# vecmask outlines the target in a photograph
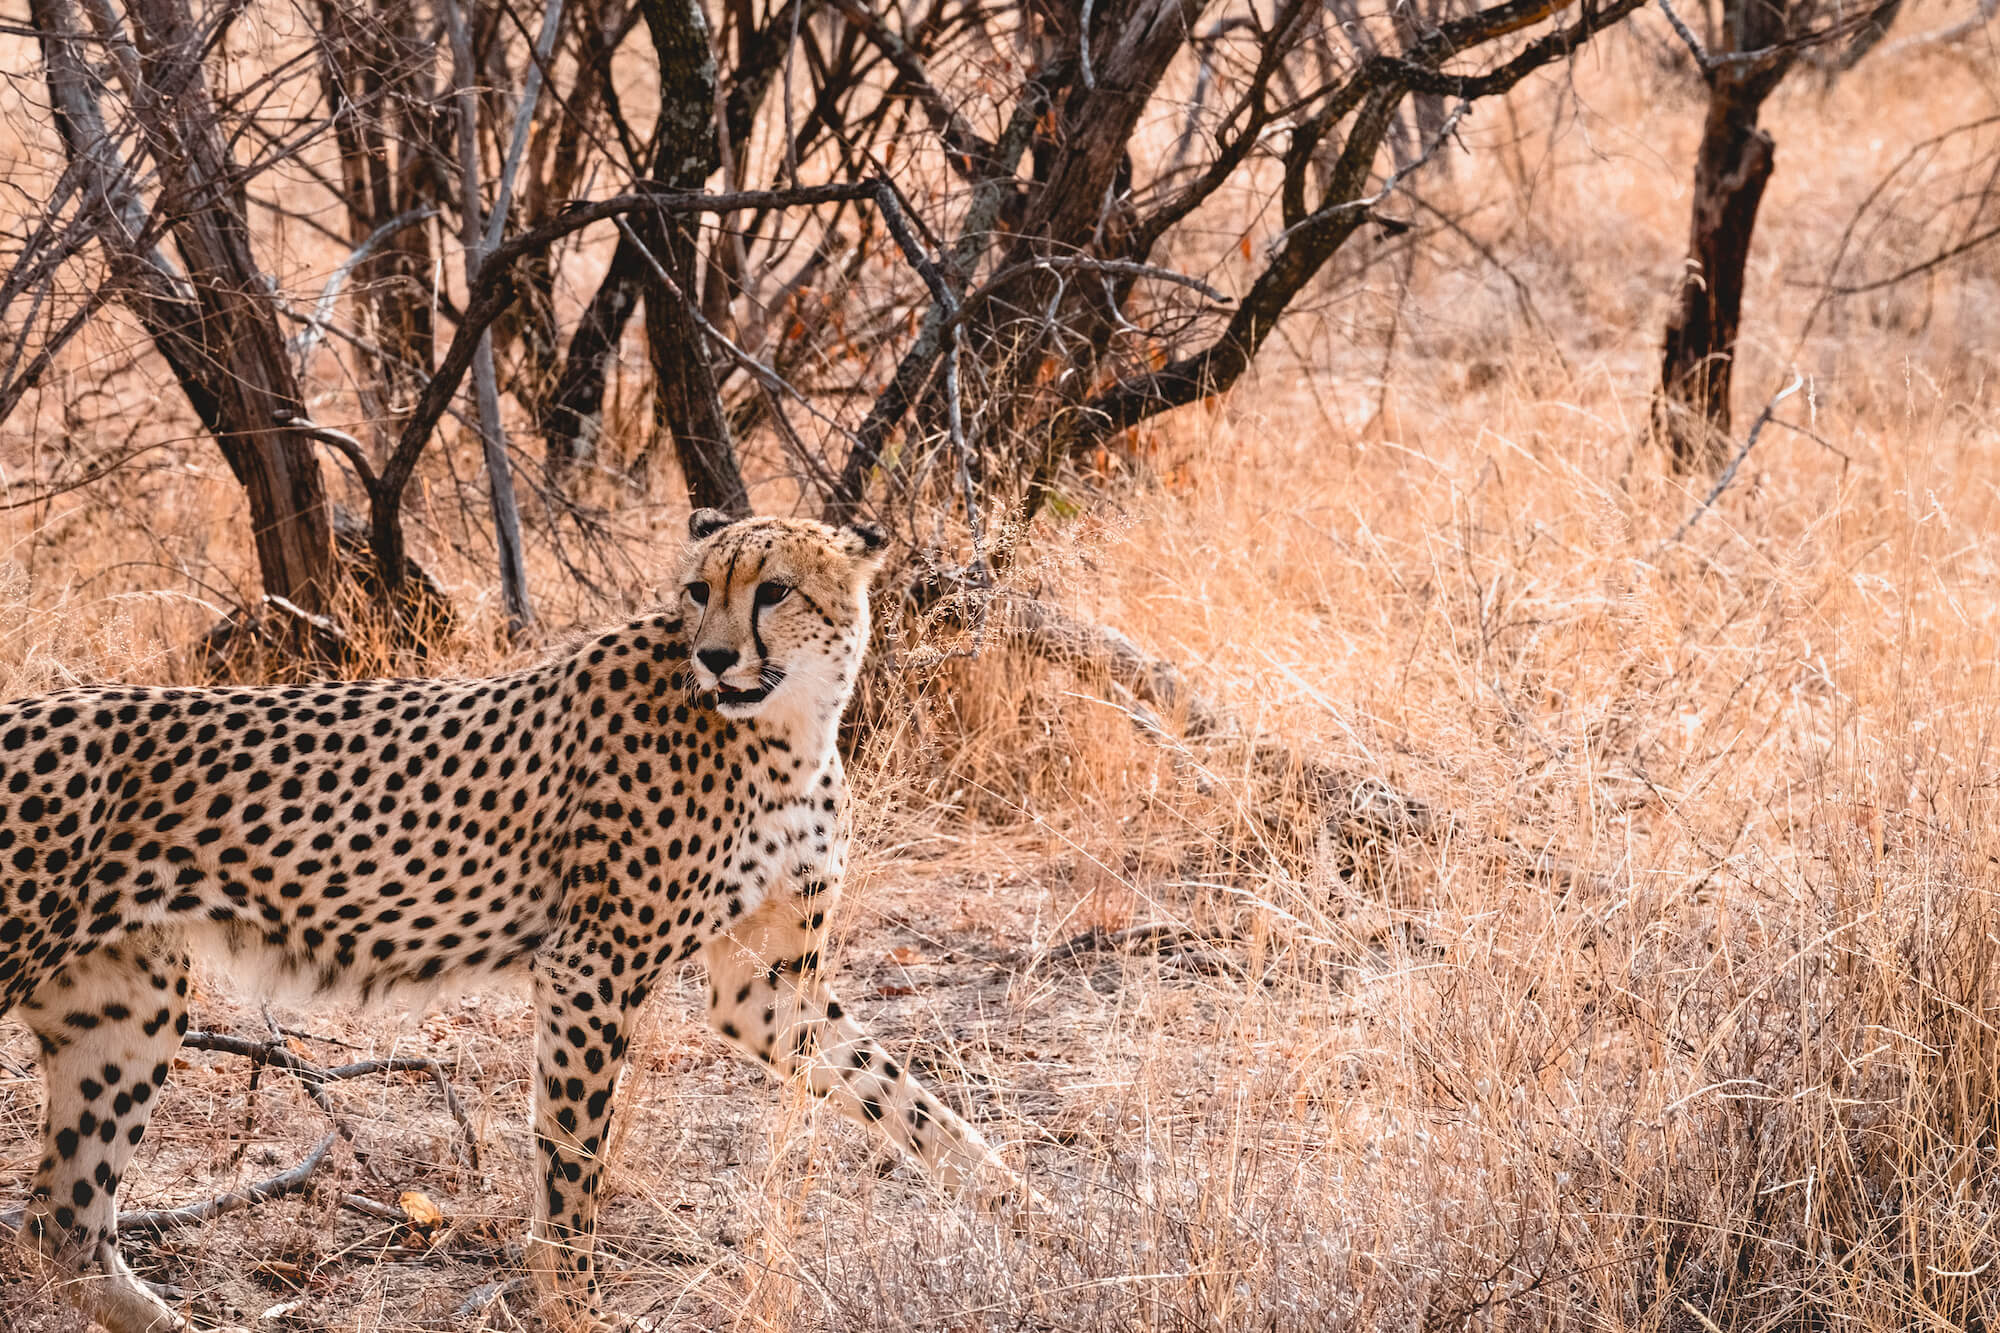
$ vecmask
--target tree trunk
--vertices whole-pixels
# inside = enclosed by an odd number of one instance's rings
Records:
[[[629,318],[644,293],[649,356],[656,382],[654,409],[658,430],[671,437],[693,504],[736,514],[748,513],[748,499],[703,335],[690,303],[699,291],[694,222],[639,213],[632,218],[632,234],[622,235],[605,276],[574,333],[561,374],[539,415],[552,476],[596,452],[607,371]],[[642,0],[642,13],[655,49],[660,73],[661,112],[649,178],[676,189],[700,189],[721,161],[715,123],[717,71],[700,0]],[[768,78],[745,95],[752,109]],[[648,256],[672,279],[673,289],[659,279]]]
[[[1752,63],[1718,62],[1705,72],[1710,95],[1695,171],[1689,255],[1686,274],[1664,338],[1660,391],[1653,405],[1654,432],[1668,443],[1676,467],[1684,471],[1711,471],[1726,459],[1731,425],[1731,389],[1747,261],[1761,198],[1774,167],[1774,139],[1757,124],[1761,106],[1791,66],[1791,55],[1782,52]],[[1730,54],[1762,50],[1778,45],[1786,36],[1789,0],[1726,0],[1724,11],[1725,46]]]
[[[1665,336],[1660,395],[1654,405],[1655,428],[1668,443],[1677,467],[1687,471],[1711,470],[1725,459],[1731,424],[1731,388],[1746,265],[1758,209],[1774,165],[1774,140],[1756,124],[1757,107],[1728,99],[1720,88],[1713,90],[1696,168],[1688,270]]]
[[[433,165],[446,130],[434,107],[436,92],[412,7],[375,0],[361,6],[344,0],[320,0],[320,87],[330,109],[351,242],[358,247],[392,220],[438,202],[439,181]],[[354,270],[352,278],[369,343],[355,347],[363,406],[379,433],[412,405],[435,358],[435,333],[428,293],[433,264],[428,229],[422,225],[399,228]]]
[[[675,219],[651,224],[640,235],[673,278],[678,291],[670,291],[654,277],[647,285],[645,326],[655,383],[654,411],[657,427],[670,434],[692,505],[740,516],[750,512],[747,488],[741,474],[702,333],[695,320],[691,297],[697,258],[691,224]]]
[[[559,479],[572,465],[594,456],[602,426],[602,412],[608,372],[629,320],[639,303],[646,266],[635,242],[621,233],[607,271],[572,335],[559,380],[540,406],[538,424],[544,437],[548,475]]]
[[[657,426],[671,435],[692,503],[737,515],[749,513],[749,502],[703,337],[692,303],[698,290],[694,219],[641,214],[634,218],[634,231],[672,279],[674,291],[647,267],[645,298],[649,352],[656,383],[654,407]],[[698,189],[720,164],[715,119],[717,73],[701,0],[644,0],[642,11],[656,50],[661,78],[661,107],[653,178],[674,188]]]
[[[113,262],[137,277],[126,297],[169,361],[246,493],[264,591],[310,614],[324,614],[332,597],[332,550],[326,500],[316,455],[308,438],[282,424],[303,415],[300,390],[267,282],[253,255],[238,176],[203,78],[202,38],[182,0],[135,0],[129,10],[135,31],[129,39],[108,6],[91,7],[101,42],[130,101],[160,183],[159,213],[167,218],[186,271],[183,282],[139,236],[115,227],[100,233]],[[65,109],[69,150],[97,157],[106,172],[122,171],[109,142],[82,142],[104,132],[93,89],[66,49],[76,32],[65,5],[41,7],[55,26],[43,42],[52,94]]]

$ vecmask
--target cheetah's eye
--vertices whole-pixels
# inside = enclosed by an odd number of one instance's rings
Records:
[[[777,582],[768,581],[760,584],[756,589],[755,600],[757,605],[765,607],[774,606],[785,600],[793,590],[791,586]]]
[[[686,584],[685,591],[689,598],[698,606],[705,606],[709,598],[709,585],[704,581],[696,581]]]

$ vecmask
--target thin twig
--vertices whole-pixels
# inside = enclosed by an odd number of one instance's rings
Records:
[[[374,1219],[399,1224],[408,1223],[409,1215],[399,1207],[382,1203],[357,1193],[344,1193],[338,1198],[341,1206]]]
[[[423,1057],[393,1057],[358,1062],[326,1069],[322,1077],[327,1083],[382,1073],[422,1073],[429,1077],[462,1135],[467,1164],[476,1171],[480,1163],[477,1135],[467,1112],[439,1061]]]
[[[785,154],[786,178],[791,188],[799,189],[798,154],[795,120],[792,98],[794,60],[799,42],[801,16],[805,7],[804,0],[791,0],[790,33],[783,66],[782,98],[785,121]]]
[[[297,1076],[305,1093],[333,1122],[337,1133],[352,1144],[353,1134],[324,1090],[324,1072],[280,1043],[237,1037],[230,1034],[191,1030],[183,1038],[183,1048],[244,1057],[283,1068]]]
[[[933,84],[921,58],[902,37],[887,27],[874,12],[875,7],[860,0],[831,0],[835,8],[894,65],[903,82],[915,91],[916,98],[944,143],[947,162],[961,176],[974,176],[987,170],[995,149],[975,132],[968,121]]]
[[[1853,456],[1816,433],[1795,423],[1782,420],[1774,420],[1771,424],[1804,437],[1840,458],[1846,463],[1852,465],[1855,461]]]
[[[508,1295],[526,1289],[528,1279],[517,1277],[510,1279],[486,1283],[474,1289],[454,1311],[452,1318],[455,1323],[481,1313],[496,1301]]]
[[[960,387],[960,370],[963,336],[962,322],[954,316],[950,321],[948,332],[949,339],[945,369],[944,390],[946,398],[948,435],[952,444],[971,545],[971,567],[976,577],[984,579],[987,568],[983,552],[982,527],[972,475],[970,453],[963,427]]]
[[[962,342],[959,300],[941,271],[916,242],[893,184],[883,176],[874,199],[893,238],[928,286],[947,326],[949,342],[946,358],[944,389],[947,401],[947,430],[957,464],[972,547],[973,569],[985,571],[977,498],[972,485],[970,451],[964,434],[959,389],[959,367]]]
[[[1871,22],[1870,11],[1861,11],[1834,21],[1827,28],[1802,33],[1754,50],[1738,52],[1710,53],[1674,9],[1670,0],[1659,0],[1660,7],[1674,31],[1693,56],[1705,79],[1710,79],[1720,69],[1741,66],[1746,67],[1762,65],[1793,53],[1833,43]]]
[[[1722,68],[1730,66],[1746,66],[1760,63],[1779,53],[1784,48],[1775,45],[1746,52],[1710,53],[1674,9],[1670,0],[1659,0],[1660,9],[1674,31],[1688,49],[1705,77]]]
[[[511,206],[515,177],[525,149],[543,82],[543,71],[551,56],[558,36],[563,10],[563,0],[548,0],[542,28],[533,47],[534,56],[526,75],[520,102],[516,110],[509,149],[501,170],[494,207],[486,223],[482,253],[489,252],[499,244]]]
[[[646,208],[672,214],[699,213],[722,216],[751,209],[794,207],[840,202],[871,201],[883,212],[893,238],[935,298],[941,291],[948,301],[951,293],[935,262],[918,245],[907,224],[899,198],[886,180],[873,179],[781,190],[755,190],[710,194],[663,188],[642,182],[630,193],[594,201],[572,203],[548,221],[508,239],[488,255],[468,293],[459,328],[402,429],[395,449],[381,471],[385,492],[400,497],[430,437],[471,365],[478,338],[512,303],[518,293],[511,276],[514,264],[595,223]]]
[[[508,636],[517,638],[534,619],[528,598],[518,508],[509,467],[490,328],[479,330],[471,362],[483,457],[486,468]],[[469,307],[471,295],[487,272],[489,258],[497,248],[511,200],[511,172],[519,163],[513,156],[504,166],[490,225],[482,225],[477,130],[477,96],[471,36],[458,0],[449,0],[445,7],[450,38],[460,157],[461,221]],[[524,100],[514,122],[517,149],[533,106]],[[532,71],[524,96],[540,93],[539,65]],[[550,0],[551,10],[559,19],[560,0]]]
[[[957,318],[960,322],[969,317],[969,313],[1014,279],[1029,271],[1038,270],[1062,271],[1078,270],[1155,279],[1194,290],[1219,306],[1232,305],[1231,299],[1202,280],[1175,270],[1141,262],[1076,255],[1072,256],[1041,256],[1002,267],[961,300]]]
[[[81,330],[112,295],[112,283],[101,284],[73,311],[60,328],[48,335],[32,360],[16,377],[0,386],[0,423],[4,423],[24,396],[38,385],[58,354]],[[20,339],[15,348],[15,361],[26,344],[28,330],[24,321]]]
[[[293,1073],[310,1099],[333,1120],[340,1135],[352,1142],[353,1137],[324,1088],[326,1084],[383,1073],[424,1073],[432,1079],[464,1137],[468,1164],[477,1170],[479,1162],[476,1134],[440,1063],[424,1057],[395,1057],[365,1060],[325,1069],[305,1059],[278,1041],[260,1041],[227,1034],[195,1030],[184,1035],[183,1047],[256,1059]]]
[[[1753,423],[1744,441],[1722,472],[1707,495],[1668,539],[1653,551],[1656,557],[1669,546],[1678,543],[1695,524],[1713,505],[1733,481],[1736,474],[1780,404],[1801,389],[1805,382],[1802,375],[1794,369],[1792,382],[1775,395],[1765,406]]]
[[[1845,285],[1828,285],[1825,291],[1835,296],[1849,296],[1867,293],[1897,284],[1932,271],[1988,243],[2000,238],[2000,225],[1995,225],[1890,276],[1865,282]]]
[[[264,605],[278,611],[291,619],[312,629],[331,636],[336,642],[345,642],[349,637],[346,630],[331,617],[307,611],[291,600],[280,595],[267,593],[262,596],[261,601]]]
[[[1097,87],[1092,64],[1090,37],[1090,29],[1094,14],[1094,0],[1082,0],[1079,27],[1079,70],[1083,87],[1088,91],[1095,92]]]
[[[1903,38],[1882,48],[1877,61],[1890,59],[1926,47],[1954,42],[1979,30],[2000,14],[2000,0],[1980,0],[1973,14],[1960,22],[1932,31]]]
[[[372,492],[376,484],[376,477],[370,460],[358,439],[345,432],[313,422],[308,418],[292,416],[284,419],[278,423],[303,436],[332,446],[346,457],[357,473],[365,491]]]
[[[94,484],[143,454],[180,442],[173,440],[164,440],[135,448],[119,456],[110,463],[94,469],[83,477],[39,493],[26,499],[0,503],[0,513],[41,504],[63,494]]]
[[[356,268],[374,254],[386,241],[406,228],[437,216],[435,208],[423,207],[405,212],[382,224],[349,253],[329,277],[304,328],[292,340],[293,361],[302,375],[315,348],[331,322],[340,292]]]
[[[1392,171],[1378,191],[1371,195],[1328,206],[1315,211],[1281,232],[1267,244],[1268,253],[1276,254],[1292,234],[1304,228],[1316,226],[1341,215],[1354,212],[1366,213],[1387,199],[1402,181],[1426,165],[1454,133],[1458,123],[1472,111],[1472,100],[1462,99],[1448,115],[1431,142],[1415,160]]]
[[[299,1191],[325,1160],[339,1133],[325,1135],[301,1162],[288,1170],[240,1191],[229,1192],[203,1202],[176,1209],[119,1213],[118,1228],[121,1233],[147,1232],[156,1233],[199,1225],[221,1216]]]

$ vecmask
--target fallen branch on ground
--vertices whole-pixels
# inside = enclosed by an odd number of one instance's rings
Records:
[[[1103,673],[1114,686],[1132,697],[1126,710],[1141,733],[1170,744],[1177,743],[1167,723],[1177,717],[1185,740],[1201,742],[1236,742],[1249,747],[1251,767],[1262,779],[1291,786],[1347,836],[1430,836],[1442,831],[1438,816],[1425,802],[1395,790],[1385,781],[1305,753],[1284,742],[1258,736],[1230,712],[1193,689],[1174,663],[1145,654],[1130,638],[1115,629],[1086,622],[1045,601],[1000,593],[989,603],[990,623],[1012,644],[1055,665]]]
[[[243,1056],[293,1073],[310,1099],[333,1121],[338,1135],[352,1144],[353,1135],[324,1089],[326,1084],[384,1073],[422,1073],[430,1076],[462,1134],[467,1165],[476,1170],[479,1165],[477,1138],[465,1109],[457,1097],[442,1066],[437,1061],[421,1057],[398,1057],[366,1060],[329,1068],[321,1067],[299,1056],[280,1041],[264,1041],[196,1030],[185,1034],[183,1048]]]
[[[212,1219],[299,1191],[324,1161],[339,1133],[335,1131],[323,1137],[305,1159],[288,1170],[243,1190],[228,1192],[206,1201],[176,1209],[155,1211],[121,1212],[117,1218],[120,1233],[157,1233],[199,1225]]]
[[[1141,734],[1171,750],[1177,769],[1204,795],[1216,795],[1218,770],[1249,775],[1259,791],[1243,808],[1257,823],[1282,838],[1288,829],[1315,827],[1342,848],[1355,869],[1393,863],[1393,843],[1414,838],[1438,844],[1471,831],[1466,823],[1376,777],[1252,729],[1227,708],[1194,688],[1174,662],[1151,656],[1119,630],[1082,619],[1048,601],[986,585],[970,574],[954,573],[922,581],[905,593],[910,605],[1070,671],[1102,676],[1110,684],[1114,704]],[[1566,884],[1598,881],[1595,874],[1500,833],[1486,840],[1528,880]]]
[[[437,1085],[452,1116],[463,1133],[470,1166],[478,1168],[477,1142],[470,1121],[438,1062],[422,1057],[398,1057],[366,1060],[329,1068],[320,1067],[294,1053],[280,1041],[262,1041],[193,1029],[183,1037],[183,1048],[240,1056],[293,1073],[310,1099],[333,1121],[334,1127],[296,1166],[249,1187],[177,1209],[120,1213],[120,1231],[157,1233],[192,1226],[299,1191],[324,1162],[336,1138],[353,1143],[353,1135],[326,1092],[326,1084],[382,1073],[408,1072],[428,1074]],[[343,1204],[355,1199],[372,1206],[362,1210],[378,1216],[382,1207],[361,1196],[343,1196]],[[0,1221],[18,1226],[18,1214],[9,1214]],[[399,1209],[390,1220],[405,1220]]]

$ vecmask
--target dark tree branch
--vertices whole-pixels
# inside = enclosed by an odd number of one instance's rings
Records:
[[[981,138],[953,105],[934,87],[920,55],[900,36],[888,28],[861,0],[831,0],[833,6],[875,46],[897,71],[903,82],[912,88],[945,147],[947,160],[956,172],[969,179],[980,179],[990,170],[996,147]]]
[[[850,522],[860,514],[869,475],[878,464],[887,441],[924,389],[945,351],[949,334],[945,303],[934,303],[884,390],[876,398],[858,429],[834,492],[821,516],[830,523]],[[1024,89],[991,160],[991,171],[975,188],[959,238],[947,260],[952,276],[959,281],[974,268],[1005,202],[1013,195],[1015,173],[1036,124],[1052,105],[1053,91],[1067,77],[1067,67],[1056,63]]]
[[[480,338],[520,295],[516,265],[595,223],[633,214],[722,215],[758,208],[804,207],[836,202],[865,201],[876,205],[906,258],[935,297],[951,298],[944,276],[916,242],[896,192],[886,180],[877,179],[771,191],[745,191],[711,194],[648,188],[570,207],[550,220],[510,238],[490,252],[470,287],[467,303],[451,343],[408,418],[370,493],[372,544],[384,587],[391,593],[400,587],[404,573],[405,545],[401,528],[401,498],[431,437],[467,373]]]
[[[300,1191],[325,1161],[337,1135],[330,1132],[294,1167],[239,1191],[228,1192],[196,1204],[169,1210],[120,1212],[117,1221],[118,1231],[128,1234],[156,1234],[200,1225],[219,1217]]]
[[[1319,209],[1290,218],[1275,254],[1253,283],[1225,330],[1209,345],[1158,370],[1120,382],[1094,396],[1069,418],[1061,451],[1072,455],[1159,413],[1225,391],[1241,376],[1293,299],[1367,218],[1366,178],[1399,101],[1413,86],[1459,97],[1468,102],[1504,93],[1535,71],[1575,51],[1597,33],[1633,12],[1644,0],[1617,0],[1537,39],[1496,69],[1480,75],[1443,75],[1411,58],[1376,56],[1365,62],[1333,100],[1340,106],[1359,96],[1359,108]],[[1518,0],[1445,25],[1420,46],[1428,60],[1510,33],[1556,11],[1561,5]]]
[[[1242,117],[1242,125],[1205,171],[1142,219],[1132,230],[1125,253],[1137,260],[1147,258],[1162,237],[1221,188],[1248,157],[1275,116],[1267,101],[1269,86],[1293,48],[1305,18],[1314,7],[1306,0],[1289,0],[1272,25],[1243,97],[1224,125]]]

